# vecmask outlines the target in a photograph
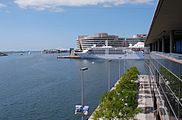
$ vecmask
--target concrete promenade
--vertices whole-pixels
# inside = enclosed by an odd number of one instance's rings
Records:
[[[147,75],[140,75],[139,78],[139,84],[140,82],[139,88],[139,92],[138,107],[143,109],[143,112],[138,114],[135,118],[134,120],[155,120],[154,114],[153,101],[152,97],[150,84],[149,80],[149,76]]]

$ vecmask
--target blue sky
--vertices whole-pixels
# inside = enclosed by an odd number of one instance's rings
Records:
[[[94,34],[98,32],[105,32],[123,37],[130,37],[134,34],[143,33],[148,33],[156,5],[156,0],[0,0],[0,51],[13,50],[41,50],[49,48],[68,48],[76,46],[76,39],[78,35],[87,34]]]

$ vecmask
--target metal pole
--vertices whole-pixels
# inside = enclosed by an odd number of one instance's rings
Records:
[[[125,72],[125,67],[126,67],[125,63],[126,55],[123,56],[125,56],[124,59],[124,74]]]
[[[120,79],[121,75],[121,58],[123,57],[119,57],[119,77],[118,81]]]
[[[84,67],[80,69],[81,71],[81,96],[82,108],[84,105],[84,76],[83,72],[86,70],[88,70],[88,68],[86,67]],[[84,115],[82,114],[81,120],[84,120]]]
[[[120,57],[119,60],[119,76],[118,81],[120,78]]]
[[[83,107],[84,101],[84,90],[83,83],[84,85],[83,81],[84,83],[83,78],[83,71],[81,71],[81,103]],[[85,120],[84,119],[82,114],[81,120]]]
[[[108,92],[110,89],[110,61],[108,64]]]
[[[83,85],[84,87],[83,75],[83,71],[81,71],[81,103],[83,106],[84,102],[84,96],[83,98],[84,94],[84,89]]]
[[[110,62],[113,60],[108,60],[108,92],[110,89]]]
[[[125,63],[125,58],[124,61],[124,73],[125,71],[125,66],[126,68]]]

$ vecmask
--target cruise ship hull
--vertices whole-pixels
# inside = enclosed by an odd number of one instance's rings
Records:
[[[119,54],[93,54],[83,53],[79,53],[77,54],[80,58],[85,59],[144,59],[144,55],[143,52],[136,52],[138,53],[133,53]]]

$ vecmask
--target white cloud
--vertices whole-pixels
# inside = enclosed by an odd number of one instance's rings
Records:
[[[62,11],[62,7],[67,6],[78,6],[76,7],[83,6],[93,6],[100,5],[104,7],[107,6],[116,6],[126,4],[149,4],[153,2],[153,0],[16,0],[14,1],[19,7],[27,9],[28,8],[39,10],[43,10],[58,11]]]
[[[4,8],[7,7],[5,4],[0,3],[0,8]]]

